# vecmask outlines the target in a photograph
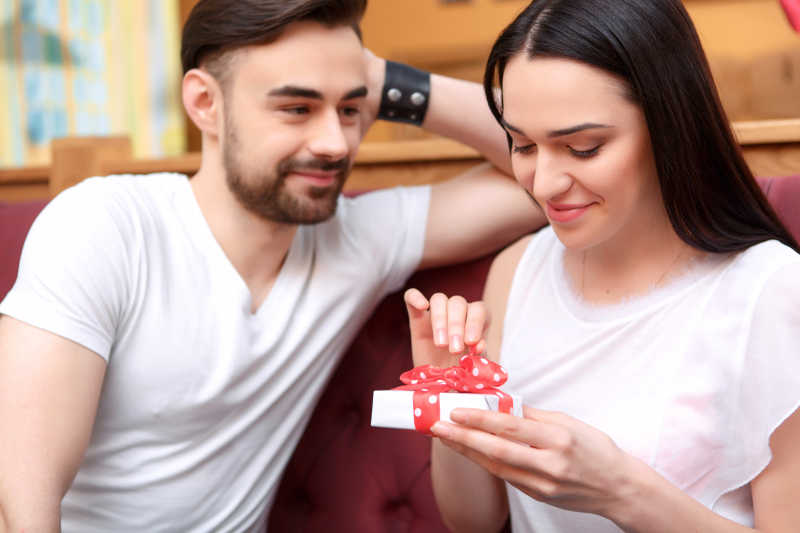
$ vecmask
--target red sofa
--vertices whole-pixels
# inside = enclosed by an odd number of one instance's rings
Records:
[[[434,502],[429,475],[429,438],[410,431],[370,428],[372,390],[396,387],[399,374],[411,366],[407,321],[401,293],[395,293],[383,301],[355,340],[330,382],[286,470],[269,519],[269,530],[276,532],[356,532],[379,533],[410,532],[427,533],[445,531]],[[30,224],[46,201],[0,205],[0,300],[15,280],[21,246]],[[408,282],[428,295],[437,290],[461,294],[470,299],[479,299],[491,256],[470,263],[419,272]],[[800,175],[785,178],[760,180],[768,197],[796,238],[800,239]]]

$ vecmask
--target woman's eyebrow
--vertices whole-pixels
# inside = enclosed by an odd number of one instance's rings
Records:
[[[573,134],[582,131],[589,129],[607,128],[611,128],[612,126],[603,124],[595,123],[585,123],[562,129],[551,131],[546,135],[550,138],[564,136]]]
[[[589,129],[608,128],[614,127],[609,125],[588,122],[573,126],[548,132],[547,135],[550,138],[565,136]],[[521,129],[511,124],[504,119],[501,119],[501,123],[506,130],[517,133],[521,135],[526,135]]]

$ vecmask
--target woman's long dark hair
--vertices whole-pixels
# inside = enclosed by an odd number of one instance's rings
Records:
[[[769,239],[776,239],[800,252],[798,244],[776,215],[745,162],[721,104],[695,28],[680,0],[535,0],[501,34],[492,48],[484,76],[484,88],[491,111],[499,122],[502,116],[502,103],[496,100],[494,89],[496,78],[502,90],[504,69],[510,59],[523,52],[529,57],[564,57],[594,66],[625,80],[629,86],[631,98],[643,109],[649,131],[664,204],[672,225],[682,240],[697,248],[712,252],[738,251]]]

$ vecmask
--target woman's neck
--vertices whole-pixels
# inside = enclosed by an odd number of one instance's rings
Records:
[[[685,272],[690,263],[705,253],[685,243],[675,232],[667,218],[663,223],[641,226],[625,235],[620,235],[610,241],[588,248],[567,250],[564,259],[567,277],[583,300],[597,304],[611,304],[648,293],[654,289],[668,284],[671,280]]]

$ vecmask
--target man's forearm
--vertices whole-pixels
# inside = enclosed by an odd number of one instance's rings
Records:
[[[432,74],[430,81],[430,90],[429,99],[422,127],[436,134],[453,139],[476,149],[498,168],[511,176],[510,156],[505,133],[491,114],[481,84]],[[370,111],[364,123],[365,130],[372,123],[379,108],[385,81],[386,61],[365,50],[365,55],[370,88],[368,96],[368,107]]]
[[[472,82],[432,74],[430,101],[426,116],[422,126],[429,131],[458,141],[476,149],[498,168],[510,175],[512,174],[509,150],[505,133],[492,115],[486,101],[482,85]]]

